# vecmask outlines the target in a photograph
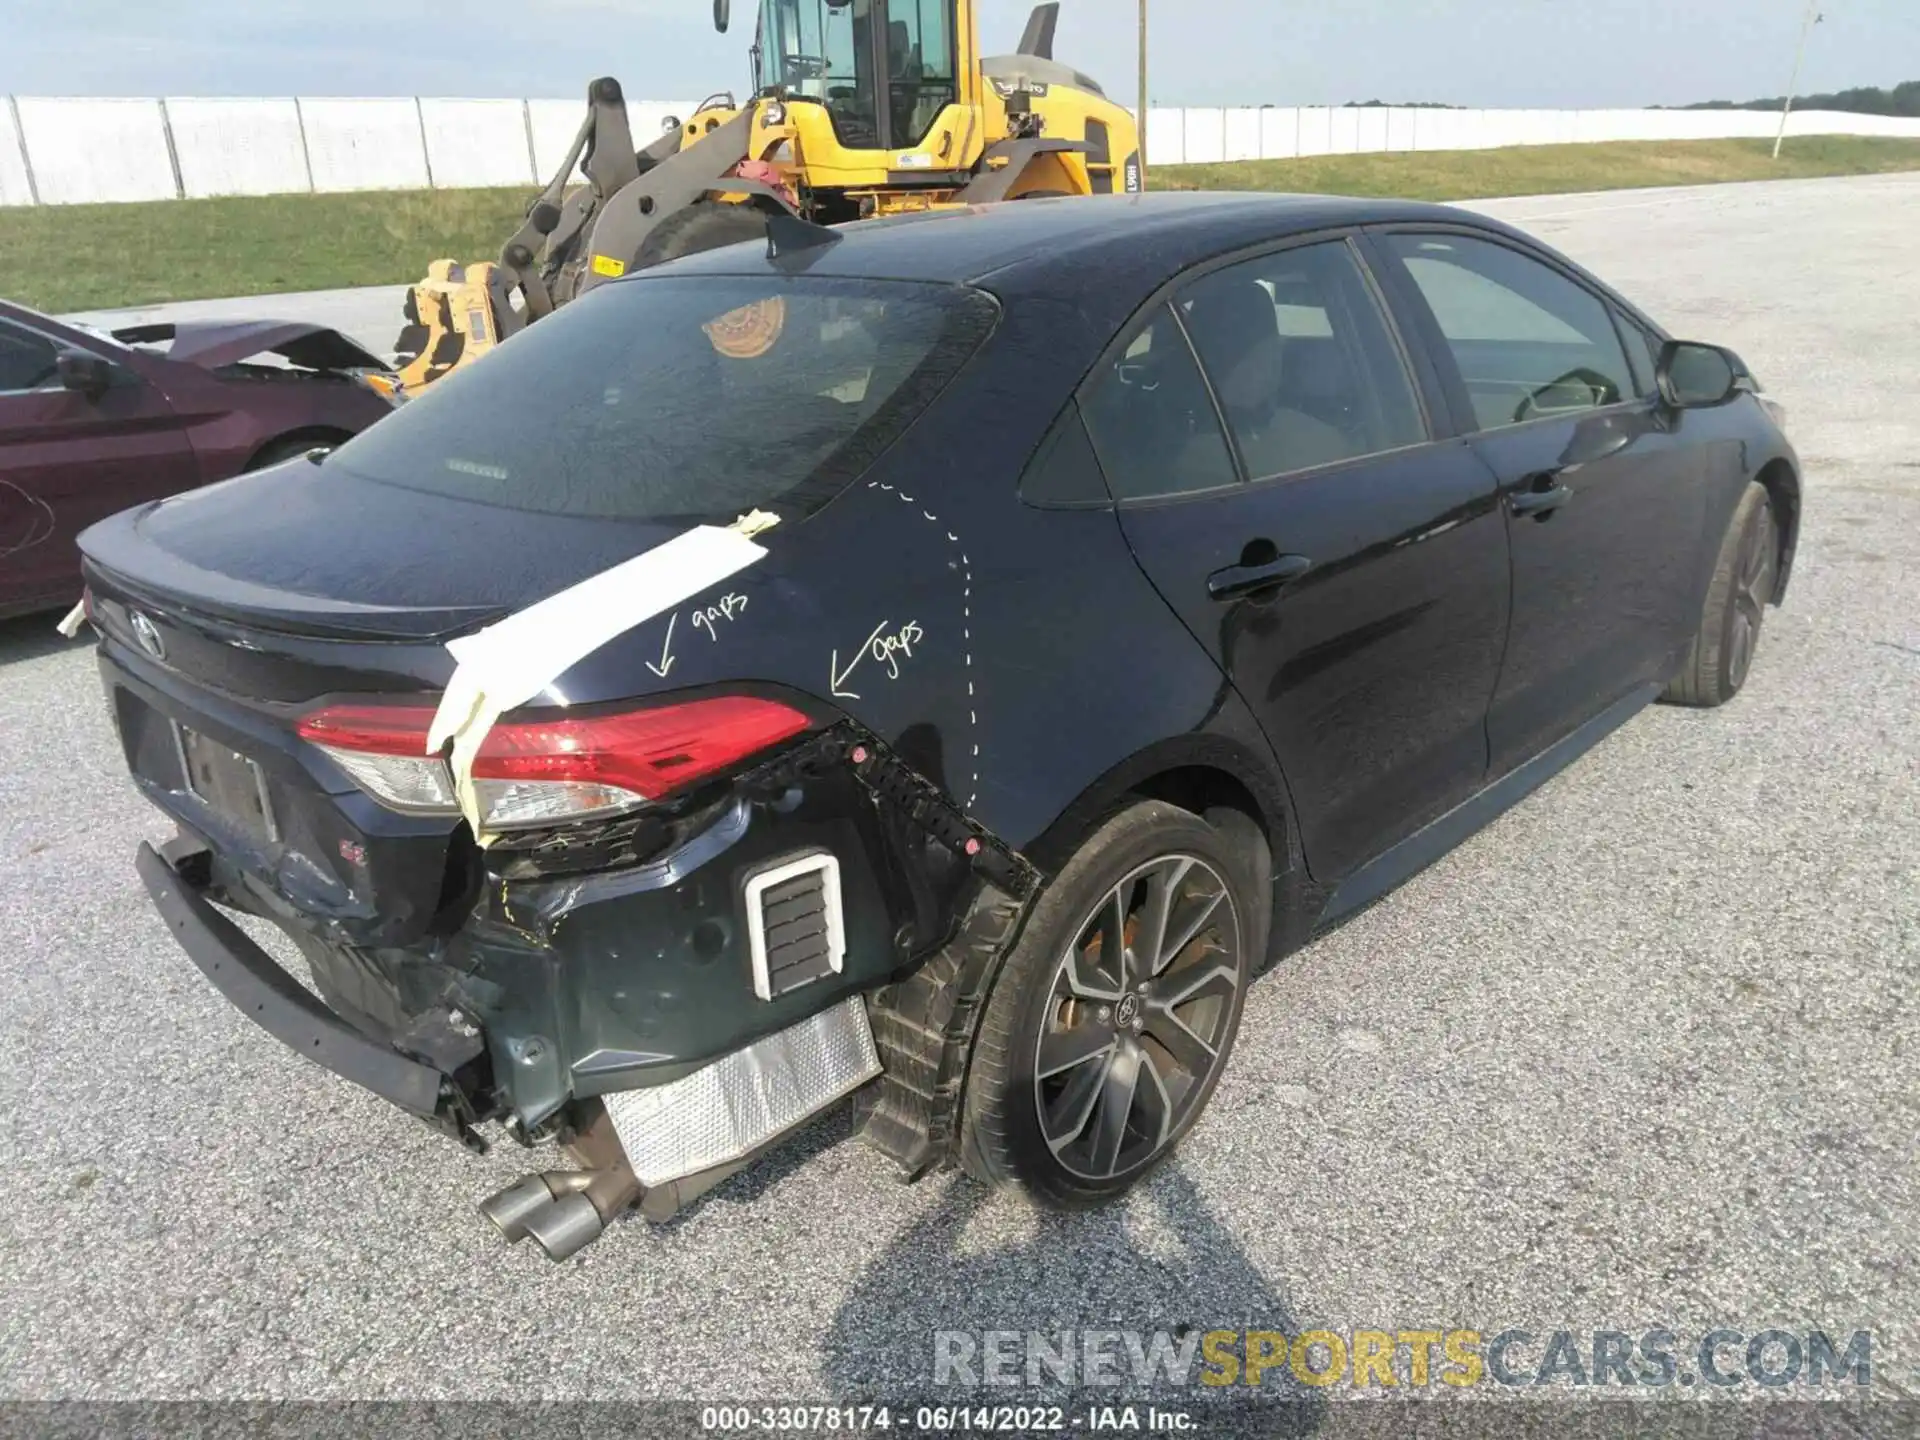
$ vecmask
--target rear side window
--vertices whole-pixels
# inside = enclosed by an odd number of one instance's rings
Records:
[[[1427,438],[1424,420],[1405,364],[1349,245],[1337,241],[1287,249],[1215,271],[1186,288],[1177,302],[1251,479],[1260,479],[1420,443]]]
[[[0,392],[31,390],[50,381],[56,373],[55,346],[44,337],[0,323]]]
[[[1467,237],[1392,233],[1384,238],[1419,288],[1452,354],[1481,430],[1620,403],[1636,394],[1633,374],[1607,306],[1595,295],[1545,265],[1504,246]]]
[[[1117,355],[1098,368],[1082,404],[1082,414],[1113,498],[1118,501],[1199,492],[1237,483],[1238,478],[1217,414],[1188,343],[1170,307],[1160,305]]]
[[[794,517],[815,510],[858,474],[920,414],[985,338],[999,312],[986,294],[962,287],[815,277],[647,277],[603,287],[518,335],[495,354],[451,376],[334,452],[325,462],[373,480],[466,501],[539,513],[678,523],[723,523],[756,506]]]

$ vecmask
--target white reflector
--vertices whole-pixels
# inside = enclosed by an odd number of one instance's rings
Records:
[[[854,996],[789,1028],[755,1042],[673,1083],[602,1096],[636,1177],[649,1188],[741,1158],[871,1080],[881,1071],[862,997]]]

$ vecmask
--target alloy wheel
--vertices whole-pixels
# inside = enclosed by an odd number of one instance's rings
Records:
[[[1085,917],[1055,969],[1035,1052],[1034,1089],[1042,1136],[1061,1165],[1084,1179],[1105,1180],[1142,1168],[1179,1136],[1205,1096],[1228,1047],[1242,967],[1240,922],[1230,891],[1215,867],[1191,854],[1170,854],[1141,865],[1119,881]]]
[[[1743,685],[1756,648],[1766,605],[1772,598],[1778,563],[1777,533],[1770,505],[1763,503],[1755,514],[1744,537],[1734,579],[1729,658],[1729,678],[1735,690]]]

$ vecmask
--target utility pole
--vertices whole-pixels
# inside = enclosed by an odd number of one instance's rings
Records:
[[[1819,9],[1820,0],[1809,0],[1798,43],[1788,90],[1782,109],[1779,127],[1772,155],[1776,161],[1780,156],[1788,120],[1796,93],[1807,44],[1812,30],[1821,20]]]
[[[1147,157],[1147,138],[1149,114],[1148,81],[1148,0],[1139,0],[1138,31],[1138,113],[1140,184],[1142,192],[1146,187]]]

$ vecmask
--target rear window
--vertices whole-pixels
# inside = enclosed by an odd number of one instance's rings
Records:
[[[818,507],[858,474],[923,411],[990,331],[998,311],[986,294],[960,286],[807,277],[663,276],[605,285],[440,383],[334,452],[325,463],[374,481],[478,503],[533,512],[614,519],[694,523],[725,522],[756,506],[796,517]]]

